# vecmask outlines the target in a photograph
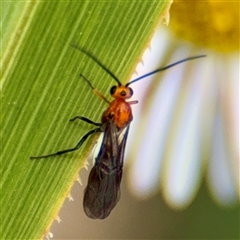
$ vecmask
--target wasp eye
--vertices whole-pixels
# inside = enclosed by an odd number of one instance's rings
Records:
[[[117,86],[113,86],[112,88],[111,86],[110,93],[112,95],[116,92]]]
[[[133,92],[132,88],[129,87],[131,97],[132,95],[133,97],[134,92]]]

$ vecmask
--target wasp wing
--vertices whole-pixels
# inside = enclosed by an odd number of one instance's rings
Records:
[[[107,217],[115,206],[119,200],[120,196],[120,186],[122,175],[122,171],[124,154],[125,148],[129,127],[124,128],[119,130],[113,122],[109,121],[103,125],[104,129],[104,135],[101,147],[94,166],[90,172],[88,180],[88,184],[85,190],[83,202],[84,210],[87,216],[91,218],[96,218],[103,219]]]

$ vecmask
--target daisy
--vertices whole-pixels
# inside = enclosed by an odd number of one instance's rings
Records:
[[[239,108],[238,104],[239,52],[239,27],[237,19],[239,19],[238,7],[239,3],[235,2],[206,2],[177,2],[172,5],[170,27],[161,29],[157,31],[151,43],[151,47],[145,52],[143,59],[144,67],[141,63],[136,70],[138,74],[133,76],[133,79],[157,68],[190,56],[206,54],[207,57],[187,62],[150,77],[132,85],[134,92],[134,99],[140,100],[138,106],[133,107],[134,122],[132,122],[128,142],[126,158],[130,168],[128,180],[130,188],[137,197],[148,198],[160,190],[167,204],[173,208],[178,209],[186,208],[195,197],[201,184],[205,182],[213,199],[220,205],[228,206],[237,202],[239,198],[239,160],[238,137],[238,124]]]

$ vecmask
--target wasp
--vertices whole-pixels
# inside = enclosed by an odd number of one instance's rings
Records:
[[[84,210],[87,216],[93,219],[103,219],[109,216],[109,215],[120,199],[120,187],[123,171],[124,155],[130,124],[133,119],[131,105],[139,103],[136,101],[128,101],[133,95],[133,91],[129,86],[134,83],[154,74],[172,67],[178,64],[195,59],[204,57],[207,55],[200,55],[186,58],[161,68],[155,70],[137,78],[123,85],[118,78],[93,55],[85,49],[71,44],[71,46],[79,50],[93,60],[97,64],[115,80],[117,85],[110,88],[110,93],[114,100],[110,102],[105,96],[96,89],[95,89],[87,78],[81,74],[80,75],[88,84],[96,94],[108,104],[107,109],[103,112],[100,124],[82,116],[76,116],[69,121],[81,120],[95,126],[95,128],[85,134],[80,140],[74,148],[59,151],[55,153],[41,156],[31,156],[30,159],[35,159],[46,158],[64,154],[79,149],[89,136],[94,133],[101,132],[103,133],[103,138],[99,152],[95,160],[95,164],[91,170],[88,179],[88,183],[84,193],[83,204]]]

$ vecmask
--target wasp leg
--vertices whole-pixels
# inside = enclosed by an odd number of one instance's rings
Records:
[[[77,116],[69,120],[72,121],[76,121],[74,120],[79,119],[93,125],[98,126],[102,126],[102,123],[98,123],[94,122],[91,120],[87,118],[81,116]]]
[[[35,159],[46,158],[59,155],[74,151],[80,148],[81,146],[90,135],[96,132],[102,132],[102,129],[101,128],[98,128],[94,129],[90,131],[82,137],[75,147],[70,149],[62,150],[55,153],[41,156],[31,156],[30,159]]]

